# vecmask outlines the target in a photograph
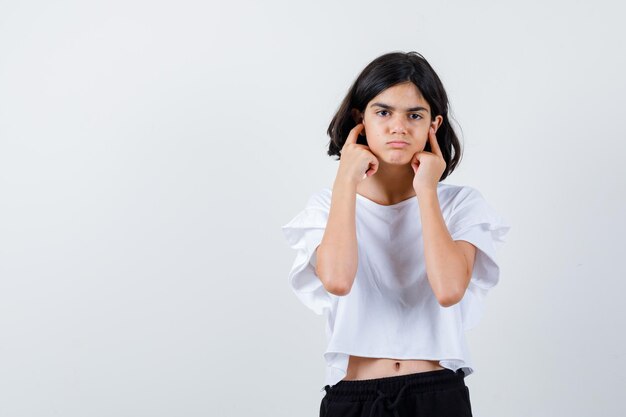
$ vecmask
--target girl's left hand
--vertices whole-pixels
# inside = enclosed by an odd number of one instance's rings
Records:
[[[421,193],[430,190],[436,192],[439,181],[447,165],[445,161],[437,140],[434,128],[431,126],[429,132],[429,140],[432,152],[422,151],[416,153],[411,161],[411,165],[415,173],[413,183],[413,187],[417,195]]]

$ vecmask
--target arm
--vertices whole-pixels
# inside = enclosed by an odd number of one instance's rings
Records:
[[[418,199],[422,224],[427,275],[432,289],[440,304],[444,307],[448,307],[457,303],[462,299],[471,278],[476,251],[476,247],[467,241],[454,241],[451,236],[443,219],[436,191],[430,191],[420,195]]]
[[[320,279],[328,292],[341,296],[349,293],[355,278],[358,262],[355,218],[356,202],[356,184],[351,181],[336,180],[333,189],[330,210],[326,228],[321,242],[316,251],[317,260],[316,267],[316,274]]]

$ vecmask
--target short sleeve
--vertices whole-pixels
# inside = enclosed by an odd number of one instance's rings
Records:
[[[316,248],[321,243],[328,218],[328,211],[320,204],[315,204],[316,196],[312,196],[303,210],[281,228],[291,248],[296,249],[296,256],[288,276],[288,282],[293,291],[303,304],[319,315],[323,315],[331,308],[333,295],[328,292],[315,272],[316,260]]]
[[[472,243],[477,249],[470,283],[460,304],[463,320],[463,326],[465,330],[472,329],[480,320],[485,310],[485,298],[489,290],[499,283],[500,269],[496,254],[497,249],[505,242],[505,236],[511,228],[508,222],[487,202],[479,191],[471,187],[464,186],[458,194],[449,220],[448,228],[453,241],[462,240]]]

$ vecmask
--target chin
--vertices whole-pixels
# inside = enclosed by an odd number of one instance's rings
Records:
[[[412,154],[411,156],[402,156],[390,158],[389,157],[385,158],[382,158],[385,164],[390,165],[394,165],[401,166],[405,165],[410,164],[412,158]]]

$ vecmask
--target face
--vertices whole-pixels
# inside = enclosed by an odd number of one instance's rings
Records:
[[[443,119],[441,115],[431,120],[430,106],[420,93],[416,85],[411,82],[406,82],[385,89],[368,103],[363,113],[353,108],[352,113],[356,123],[363,122],[365,135],[371,152],[383,162],[400,165],[409,164],[414,154],[423,150],[428,141],[429,129],[432,125],[437,130]],[[394,144],[393,141],[405,142],[405,145]]]

